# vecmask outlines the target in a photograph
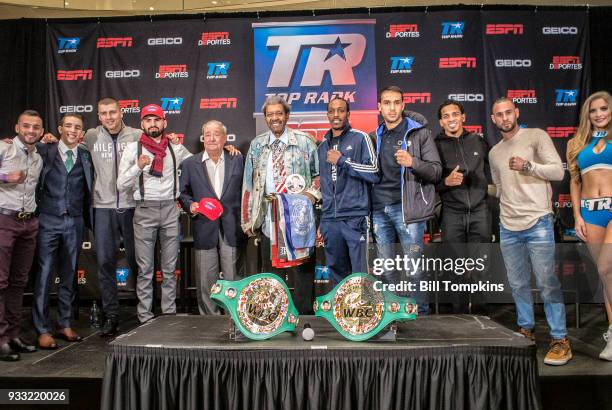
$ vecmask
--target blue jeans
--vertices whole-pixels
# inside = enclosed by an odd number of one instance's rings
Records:
[[[399,203],[394,205],[386,206],[382,209],[376,210],[373,213],[374,235],[377,245],[378,258],[395,259],[397,254],[396,249],[397,239],[399,239],[403,253],[412,259],[417,259],[421,257],[423,250],[423,236],[426,225],[425,221],[407,224],[403,223],[402,204]],[[419,283],[423,276],[423,271],[419,269],[413,272],[385,271],[383,274],[383,280],[388,283],[398,283],[402,280],[408,280],[416,285],[418,290]],[[421,292],[414,292],[413,296],[419,306],[419,314],[425,314],[428,312],[428,300],[427,295]]]
[[[528,229],[521,231],[512,231],[505,229],[500,223],[500,244],[508,279],[516,306],[518,326],[527,329],[533,329],[535,325],[533,302],[530,284],[532,270],[535,276],[537,288],[540,290],[546,317],[550,330],[551,338],[556,339],[562,339],[567,335],[565,310],[560,283],[554,272],[554,264],[555,248],[552,213],[541,217],[535,225]]]

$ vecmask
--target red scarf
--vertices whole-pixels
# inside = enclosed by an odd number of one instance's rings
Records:
[[[155,140],[143,133],[140,137],[140,142],[144,148],[145,148],[154,155],[154,158],[150,168],[150,175],[158,177],[161,177],[163,173],[163,161],[166,154],[166,150],[168,146],[169,140],[164,133],[159,144]]]

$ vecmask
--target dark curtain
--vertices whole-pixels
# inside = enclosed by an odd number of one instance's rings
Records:
[[[591,92],[602,90],[612,92],[612,50],[610,46],[610,42],[612,38],[612,26],[609,21],[612,21],[612,7],[591,7],[589,11],[590,37],[591,73]]]
[[[14,135],[14,127],[18,115],[25,109],[32,109],[36,110],[46,117],[46,93],[48,88],[46,82],[47,61],[45,47],[45,39],[46,25],[45,20],[37,19],[23,19],[21,20],[3,20],[0,24],[0,94],[2,98],[2,108],[0,112],[0,137],[10,136]]]
[[[111,345],[106,363],[102,393],[102,409],[244,409],[341,410],[378,409],[437,409],[441,410],[484,409],[540,409],[536,347],[529,348],[480,346],[424,347],[405,349],[307,350],[230,350],[159,348]]]

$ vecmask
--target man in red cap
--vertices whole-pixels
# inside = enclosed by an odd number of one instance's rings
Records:
[[[214,120],[205,123],[202,127],[205,150],[185,161],[182,167],[180,202],[185,210],[189,209],[194,218],[195,278],[196,279],[199,314],[219,314],[220,310],[210,298],[210,289],[218,278],[219,272],[223,272],[223,279],[228,280],[237,280],[237,275],[240,246],[245,238],[240,225],[240,212],[243,168],[244,160],[241,154],[234,156],[226,155],[223,150],[227,137],[227,129],[221,122]]]
[[[117,184],[118,190],[123,191],[133,190],[136,207],[133,219],[136,261],[138,266],[137,291],[139,302],[137,309],[139,321],[143,323],[152,318],[154,258],[156,239],[159,233],[161,249],[161,269],[163,274],[161,307],[164,314],[175,314],[176,280],[175,274],[177,257],[179,253],[179,211],[176,205],[176,199],[179,193],[178,169],[182,162],[192,155],[183,145],[171,145],[165,131],[167,124],[164,112],[160,106],[152,104],[141,108],[141,128],[143,132],[138,141],[130,143],[125,149],[120,163]]]

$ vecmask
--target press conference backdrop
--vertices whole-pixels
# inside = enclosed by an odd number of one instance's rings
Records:
[[[167,114],[168,130],[183,137],[185,145],[193,152],[201,150],[201,124],[214,118],[227,124],[230,142],[237,145],[245,152],[254,135],[267,130],[260,109],[267,95],[276,94],[284,95],[292,106],[290,126],[308,131],[320,139],[329,127],[325,114],[327,102],[336,95],[350,100],[352,127],[372,131],[379,120],[377,110],[377,90],[388,85],[401,86],[407,108],[425,114],[435,135],[439,131],[436,108],[444,99],[453,98],[465,104],[468,130],[483,133],[492,145],[500,139],[489,118],[491,102],[502,95],[511,98],[520,109],[519,124],[524,127],[538,127],[547,130],[564,160],[567,141],[576,130],[580,105],[589,92],[588,16],[586,11],[463,11],[408,12],[365,15],[261,19],[234,18],[141,22],[48,24],[47,53],[49,57],[47,110],[52,130],[63,113],[77,112],[83,115],[88,127],[97,126],[96,101],[107,96],[118,99],[127,124],[138,127],[140,107],[152,103],[160,104]],[[553,184],[555,205],[562,209],[562,217],[571,223],[568,174],[563,182]]]

